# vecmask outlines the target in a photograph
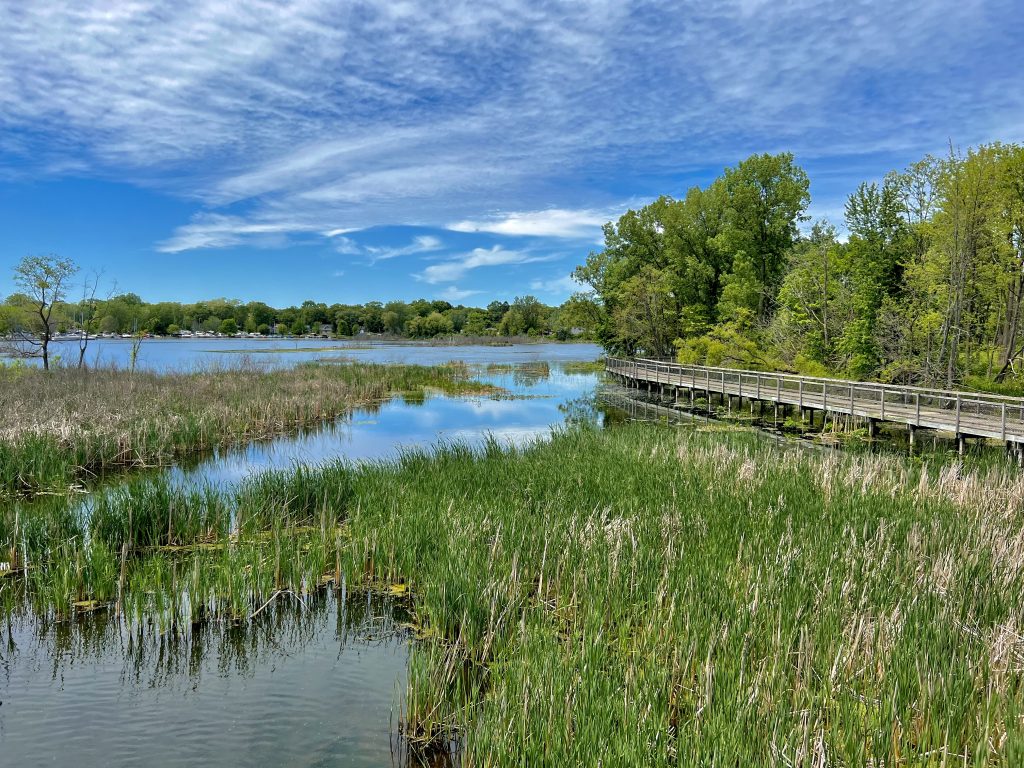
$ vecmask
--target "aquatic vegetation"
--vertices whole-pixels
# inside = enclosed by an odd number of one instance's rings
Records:
[[[750,430],[704,431],[635,424],[604,430],[577,427],[520,450],[492,442],[477,452],[457,445],[404,453],[397,461],[296,469],[254,477],[214,502],[200,490],[174,487],[125,490],[99,517],[68,519],[59,499],[39,513],[69,535],[62,545],[43,547],[24,574],[5,578],[37,612],[65,615],[94,600],[130,620],[177,632],[203,621],[246,622],[284,601],[301,601],[323,589],[370,588],[407,604],[416,637],[401,722],[406,739],[425,755],[444,754],[458,743],[464,764],[581,764],[600,754],[607,764],[652,765],[760,764],[1015,765],[1021,756],[1024,679],[1024,475],[1007,461],[967,469],[958,461],[917,462],[892,456],[798,450],[761,439]],[[116,508],[142,509],[125,530]],[[1,604],[7,612],[28,610],[10,595]],[[159,516],[144,509],[172,511],[169,535]],[[0,548],[9,549],[14,524],[6,522]],[[153,547],[126,551],[125,539]]]
[[[471,380],[467,365],[456,363],[431,367],[350,363],[334,365],[303,364],[290,369],[266,369],[250,366],[182,373],[158,374],[111,369],[0,370],[0,411],[7,417],[0,429],[0,497],[31,496],[44,491],[63,492],[92,476],[117,469],[168,464],[184,456],[204,452],[218,446],[264,438],[334,419],[355,407],[379,402],[397,393],[431,390],[452,393],[496,392],[495,388]]]
[[[592,361],[572,361],[568,362],[563,365],[563,372],[567,374],[599,374],[604,372],[605,368],[605,363],[603,359],[599,359]]]

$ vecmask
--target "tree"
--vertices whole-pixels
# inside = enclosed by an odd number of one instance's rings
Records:
[[[31,311],[25,319],[26,326],[30,336],[26,337],[27,341],[40,349],[44,369],[49,370],[49,345],[54,333],[53,313],[56,305],[63,302],[70,280],[79,270],[72,260],[49,256],[25,256],[14,269],[14,282],[31,301]]]
[[[219,330],[221,334],[228,336],[233,336],[238,333],[238,326],[237,321],[233,318],[227,318],[221,322]]]
[[[773,334],[782,356],[792,366],[800,370],[807,368],[806,361],[816,363],[826,370],[841,365],[836,342],[849,322],[848,279],[842,268],[843,250],[834,227],[825,220],[816,223],[809,236],[795,245],[789,256],[789,270],[781,286],[778,300],[779,310],[773,324]]]
[[[467,315],[466,321],[462,328],[462,333],[467,336],[482,336],[487,334],[488,324],[488,316],[485,311],[477,310],[470,310]]]
[[[911,240],[897,181],[890,175],[882,185],[862,183],[846,202],[846,222],[850,235],[846,255],[853,305],[854,317],[845,328],[841,344],[849,356],[847,366],[852,376],[863,377],[877,375],[881,362],[876,333],[878,315],[887,298],[897,296],[902,289],[904,268],[911,254]]]
[[[99,328],[99,303],[96,298],[101,276],[100,272],[95,272],[85,278],[82,288],[82,295],[75,318],[80,333],[79,338],[79,347],[78,368],[84,367],[87,350],[91,337]],[[113,288],[107,296],[108,300],[113,293]]]
[[[736,168],[726,169],[722,182],[726,197],[726,208],[723,230],[716,238],[716,246],[734,254],[744,253],[757,283],[756,306],[749,307],[763,324],[774,307],[774,303],[786,266],[786,255],[798,238],[798,222],[805,220],[804,212],[809,202],[809,180],[805,172],[795,164],[792,153],[754,155],[738,164]]]
[[[649,357],[667,357],[673,354],[675,340],[679,339],[677,305],[669,285],[671,279],[666,271],[647,266],[622,285],[620,299],[614,311],[614,319],[624,345],[631,354],[642,354]]]

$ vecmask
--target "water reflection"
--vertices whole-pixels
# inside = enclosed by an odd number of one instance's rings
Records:
[[[321,765],[406,765],[408,757],[395,737],[406,676],[409,640],[393,605],[379,598],[342,599],[329,592],[319,592],[302,605],[280,600],[250,622],[237,623],[202,621],[168,632],[149,622],[128,627],[105,612],[59,623],[44,614],[8,612],[8,625],[0,630],[0,753],[3,764],[148,765]],[[551,361],[538,361],[544,344],[521,348],[481,348],[496,359],[471,359],[475,376],[508,391],[499,397],[406,396],[353,412],[338,421],[285,437],[226,449],[165,471],[182,484],[230,486],[254,472],[339,459],[361,461],[392,457],[405,448],[455,441],[477,447],[489,439],[520,444],[548,436],[552,428],[576,421],[603,422],[604,415],[591,398],[598,378],[593,374],[565,372],[563,361],[592,360],[597,354],[591,345],[559,345]],[[458,356],[445,348],[421,348],[409,362],[444,362]],[[370,359],[410,354],[409,348],[364,350]],[[463,360],[481,351],[461,348]]]
[[[0,654],[0,750],[4,764],[146,765],[246,765],[261,764],[373,766],[408,763],[394,735],[405,679],[408,639],[403,609],[385,598],[367,594],[347,597],[325,589],[303,598],[303,605],[281,598],[248,623],[200,622],[179,632],[160,632],[144,623],[129,627],[105,612],[71,622],[53,622],[40,617],[13,621],[5,628]]]
[[[443,442],[457,442],[476,447],[488,439],[519,446],[549,436],[552,428],[583,418],[600,425],[603,417],[595,408],[585,412],[582,401],[591,398],[598,378],[595,374],[566,373],[562,365],[529,363],[471,367],[472,376],[503,388],[509,395],[465,397],[427,396],[402,396],[372,407],[360,408],[336,421],[313,430],[220,450],[197,462],[171,470],[172,477],[181,482],[231,485],[256,472],[335,460],[366,461],[394,457],[403,449],[431,446]]]

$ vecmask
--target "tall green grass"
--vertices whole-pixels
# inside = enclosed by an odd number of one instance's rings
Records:
[[[64,617],[93,599],[133,621],[148,621],[173,633],[211,618],[245,623],[265,605],[343,584],[395,591],[409,601],[417,632],[402,723],[407,738],[425,754],[460,745],[465,765],[1020,765],[1024,755],[1024,478],[1009,462],[966,471],[960,462],[915,463],[896,457],[792,450],[741,431],[715,433],[632,424],[603,431],[578,427],[525,449],[444,447],[433,453],[413,451],[395,461],[357,466],[333,465],[258,476],[215,502],[196,489],[134,487],[95,504],[92,516],[67,516],[58,502],[38,512],[28,571],[13,577],[24,600],[7,600],[5,610]]]

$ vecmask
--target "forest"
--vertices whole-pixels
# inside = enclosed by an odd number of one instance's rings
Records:
[[[1024,146],[994,143],[938,157],[928,156],[877,181],[864,181],[847,197],[843,224],[808,218],[810,178],[789,153],[753,155],[705,186],[690,188],[681,200],[665,196],[604,226],[604,249],[590,254],[574,275],[588,290],[597,337],[611,353],[678,359],[683,362],[947,387],[961,386],[1024,393]]]
[[[579,310],[579,299],[571,299],[560,307],[546,306],[533,296],[516,297],[512,302],[495,300],[480,308],[457,305],[441,300],[390,301],[386,303],[371,301],[364,304],[329,304],[307,300],[299,306],[276,308],[259,301],[244,302],[224,298],[192,303],[170,302],[147,303],[131,292],[100,298],[94,275],[76,282],[78,268],[72,262],[54,257],[37,257],[36,272],[65,263],[67,273],[61,283],[64,300],[56,302],[49,322],[54,333],[85,330],[91,334],[129,334],[176,335],[185,331],[232,335],[242,332],[264,335],[307,335],[354,336],[362,332],[412,338],[429,338],[459,334],[467,336],[552,336],[563,340],[588,336],[591,329],[579,325],[592,319],[593,312]],[[13,294],[0,304],[0,337],[24,331],[39,336],[39,320],[33,309],[35,291],[30,284],[27,291]]]

